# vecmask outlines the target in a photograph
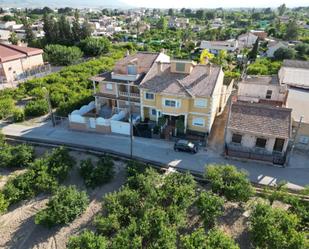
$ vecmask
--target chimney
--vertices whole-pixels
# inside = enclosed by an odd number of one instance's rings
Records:
[[[206,56],[204,59],[204,63],[206,66],[209,62],[209,58]]]
[[[130,51],[128,49],[126,52],[126,56],[127,58],[130,54]]]
[[[163,69],[162,67],[162,63],[163,62],[159,61],[157,63],[157,72],[158,74],[162,73]]]
[[[207,67],[207,75],[210,75],[211,73],[211,64],[208,64]]]

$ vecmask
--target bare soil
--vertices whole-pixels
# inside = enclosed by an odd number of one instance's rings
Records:
[[[108,193],[118,190],[122,186],[125,181],[125,164],[121,161],[115,161],[115,176],[112,182],[95,189],[86,189],[76,167],[72,170],[68,179],[65,183],[65,185],[75,185],[81,190],[87,190],[90,200],[90,204],[84,213],[73,221],[70,225],[64,226],[60,226],[50,229],[35,224],[34,219],[35,215],[39,210],[43,209],[48,201],[49,196],[43,195],[37,197],[29,201],[22,202],[10,208],[8,212],[0,217],[0,248],[7,249],[26,249],[30,248],[41,249],[62,249],[66,248],[66,244],[70,236],[80,233],[84,228],[91,228],[91,224],[94,217],[100,210],[102,197]],[[95,161],[98,159],[94,156],[83,153],[75,152],[70,152],[78,162],[89,157]],[[1,171],[0,173],[2,176],[0,180],[0,184],[4,185],[9,175],[9,172]],[[47,150],[43,148],[40,148],[35,150],[38,155],[42,154]]]

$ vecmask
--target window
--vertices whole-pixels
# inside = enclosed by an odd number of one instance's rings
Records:
[[[184,72],[185,70],[185,63],[176,63],[176,71],[180,72]]]
[[[109,90],[113,90],[113,84],[109,83],[107,84],[106,85],[106,89]]]
[[[136,75],[137,73],[137,69],[136,65],[128,65],[128,74],[131,75]]]
[[[154,95],[155,94],[151,93],[146,92],[145,95],[145,99],[149,100],[153,100],[154,99]]]
[[[194,118],[192,122],[192,125],[195,126],[204,127],[205,125],[205,120],[202,118]]]
[[[207,100],[205,99],[195,99],[194,102],[195,107],[203,108],[207,107]]]
[[[256,141],[256,147],[261,148],[265,148],[267,140],[263,138],[257,138]]]
[[[164,106],[168,107],[172,107],[179,108],[180,106],[180,102],[176,100],[172,100],[166,99],[164,101]]]
[[[233,134],[232,137],[232,142],[235,143],[240,144],[242,140],[242,135],[238,134]]]
[[[308,144],[309,142],[309,137],[307,136],[300,136],[299,139],[299,143],[304,144]]]
[[[272,90],[267,90],[266,97],[266,99],[271,99],[272,94]]]
[[[151,111],[151,115],[156,116],[157,112],[156,113],[156,109],[152,109]]]

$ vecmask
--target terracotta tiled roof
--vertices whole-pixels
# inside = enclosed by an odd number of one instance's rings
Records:
[[[289,138],[291,133],[291,109],[271,106],[261,104],[253,103],[255,104],[247,103],[237,102],[232,104],[231,110],[230,117],[228,121],[228,128],[244,133],[250,133],[263,135],[267,137]]]
[[[18,46],[14,45],[0,44],[0,62],[4,62],[12,60],[18,59],[43,53],[43,50],[35,48],[25,47]]]
[[[133,55],[129,55],[118,61],[115,65],[113,71],[115,73],[126,74],[127,72],[128,71],[123,71],[123,69],[127,70],[126,66],[131,63],[137,65],[137,72],[138,74],[147,73],[159,55],[159,53],[141,52],[139,52]]]
[[[158,70],[159,65],[156,62],[152,67],[148,73],[145,77],[140,85],[141,88],[149,90],[153,92],[191,97],[196,96],[211,96],[213,92],[215,86],[221,69],[219,66],[211,65],[195,65],[191,73],[189,74],[177,73],[171,72],[170,63],[161,63],[161,71]]]

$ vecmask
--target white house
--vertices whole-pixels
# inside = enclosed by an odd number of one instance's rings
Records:
[[[217,54],[220,50],[224,50],[228,52],[234,52],[239,48],[238,43],[238,41],[234,39],[229,39],[231,40],[221,41],[201,41],[200,49],[206,49],[212,53]]]

